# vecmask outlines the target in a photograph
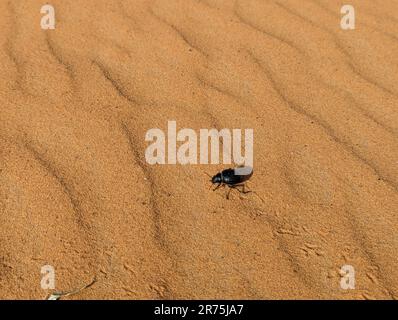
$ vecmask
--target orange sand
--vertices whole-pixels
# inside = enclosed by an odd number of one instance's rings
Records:
[[[70,291],[97,279],[96,283],[70,299],[129,299],[228,298],[269,299],[302,298],[365,299],[398,298],[398,165],[398,112],[398,2],[393,0],[350,0],[357,13],[356,30],[340,30],[340,7],[345,3],[335,0],[160,0],[156,1],[138,0],[52,0],[57,18],[56,30],[40,30],[42,0],[0,0],[0,42],[0,297],[44,299],[50,292],[40,288],[40,268],[48,263],[56,268],[56,291]],[[254,128],[255,174],[249,186],[265,200],[249,194],[242,200],[236,194],[228,201],[223,190],[211,192],[205,171],[214,174],[225,165],[151,166],[145,162],[145,134],[148,129],[158,127],[166,130],[167,120],[176,120],[179,128]],[[356,273],[356,289],[341,290],[339,269],[346,264],[354,266]]]

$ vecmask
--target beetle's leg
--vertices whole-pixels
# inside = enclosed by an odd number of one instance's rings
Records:
[[[236,185],[228,185],[230,189],[227,196],[227,199],[229,199],[229,194],[231,191],[231,189],[235,189],[236,190],[241,194],[246,194],[251,192],[253,191],[247,190],[245,188],[245,184],[240,184]],[[240,199],[244,199],[240,194]],[[242,190],[239,189],[239,187],[242,187]]]
[[[216,191],[222,184],[223,183],[219,183],[213,190],[214,191]]]
[[[236,189],[237,191],[241,192],[237,187],[241,185],[226,185],[230,188],[229,189],[227,193],[227,196],[226,196],[229,201],[230,197],[230,194],[232,190],[232,189]]]

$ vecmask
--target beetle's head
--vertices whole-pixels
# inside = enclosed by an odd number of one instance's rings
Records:
[[[216,183],[220,183],[222,182],[222,178],[221,173],[220,173],[216,174],[216,175],[212,177],[211,181],[214,185]]]

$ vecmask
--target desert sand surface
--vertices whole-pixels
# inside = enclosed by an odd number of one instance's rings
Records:
[[[356,11],[356,30],[341,30],[340,25],[342,1],[332,0],[73,0],[51,0],[56,18],[56,30],[41,30],[40,25],[42,0],[0,0],[0,297],[6,299],[45,299],[53,290],[41,289],[42,265],[54,266],[56,273],[56,291],[70,291],[96,280],[93,285],[67,299],[398,299],[398,140],[398,2],[393,0],[350,0]],[[149,165],[145,159],[145,133],[152,128],[167,129],[167,120],[176,120],[178,128],[252,128],[254,132],[254,174],[248,186],[257,193],[240,196],[234,193],[228,201],[222,188],[212,193],[206,173],[215,174],[229,165]],[[340,287],[342,265],[355,267],[355,289],[345,290]]]

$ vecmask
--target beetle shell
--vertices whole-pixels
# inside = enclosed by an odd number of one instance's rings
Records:
[[[212,179],[212,183],[224,183],[230,185],[234,185],[245,182],[246,181],[250,179],[253,174],[253,172],[252,168],[247,167],[248,171],[250,171],[250,173],[246,175],[238,175],[235,173],[235,169],[232,169],[232,168],[224,170],[220,173],[216,174]]]

